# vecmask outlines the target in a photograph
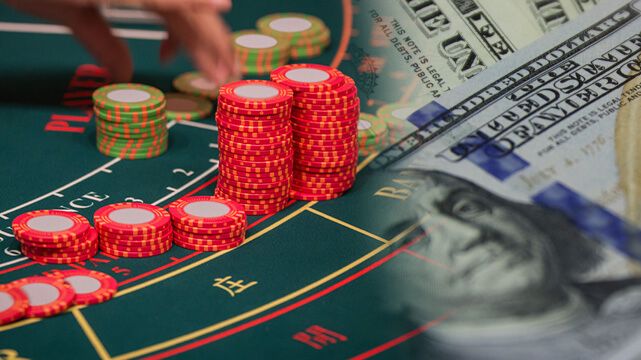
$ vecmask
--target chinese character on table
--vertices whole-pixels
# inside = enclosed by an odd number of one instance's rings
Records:
[[[215,278],[216,283],[213,284],[214,287],[220,288],[226,291],[233,297],[237,294],[241,293],[246,289],[258,283],[253,281],[243,285],[243,280],[231,281],[231,276],[227,276],[223,278]]]

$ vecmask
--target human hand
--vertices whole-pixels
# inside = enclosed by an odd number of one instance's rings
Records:
[[[98,11],[98,6],[103,4],[114,5],[141,6],[160,15],[165,21],[168,37],[161,45],[159,54],[161,61],[166,62],[176,54],[180,47],[185,48],[196,68],[210,80],[216,83],[223,84],[231,77],[239,75],[240,69],[235,63],[230,31],[219,13],[231,10],[231,0],[1,0],[20,11],[59,23],[70,28],[74,36],[96,59],[101,65],[109,69],[114,82],[129,82],[133,73],[133,64],[129,50],[124,41],[114,36],[108,24]]]

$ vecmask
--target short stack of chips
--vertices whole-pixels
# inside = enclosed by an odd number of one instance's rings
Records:
[[[168,121],[175,120],[179,121],[184,120],[197,120],[202,119],[210,115],[213,109],[213,105],[208,99],[187,94],[181,93],[165,93],[166,101],[166,108],[165,112]]]
[[[79,269],[49,272],[44,276],[34,276],[13,281],[9,284],[0,284],[0,325],[8,324],[26,317],[30,318],[51,316],[61,313],[72,305],[90,305],[104,302],[112,298],[118,289],[117,281],[112,277],[98,271]]]
[[[219,179],[216,189],[217,196],[233,200],[243,205],[247,215],[262,215],[277,212],[285,208],[288,202],[293,165],[292,128],[289,122],[293,92],[287,87],[270,81],[260,80],[243,80],[225,85],[220,88],[216,121],[219,130],[218,142],[220,154]]]
[[[94,91],[93,96],[94,110],[96,117],[96,145],[99,151],[105,155],[127,159],[139,159],[155,157],[162,154],[167,150],[168,142],[168,133],[166,125],[165,108],[165,98],[163,92],[153,87],[141,84],[125,83],[104,86]]]
[[[294,91],[294,97],[291,120],[294,135],[293,139],[294,155],[294,173],[291,186],[290,197],[294,199],[308,201],[329,200],[340,196],[352,186],[355,179],[358,156],[357,131],[360,109],[360,103],[354,81],[337,70],[326,66],[310,64],[294,64],[284,66],[272,72],[271,77],[273,81],[289,87]]]
[[[288,63],[290,56],[290,47],[288,39],[277,35],[260,34],[255,30],[243,30],[233,33],[234,43],[234,49],[236,57],[241,63],[243,74],[262,75],[266,75],[275,69],[283,65]]]
[[[9,284],[9,286],[20,291],[26,295],[29,304],[23,316],[29,318],[48,317],[61,313],[72,305],[76,294],[72,286],[60,279],[44,276],[33,276],[26,278],[16,280]]]
[[[295,13],[279,13],[267,15],[259,19],[256,24],[257,29],[262,33],[274,36],[283,37],[288,40],[291,46],[290,51],[290,56],[292,59],[311,58],[319,55],[329,46],[331,34],[329,29],[320,18],[310,15]]]
[[[78,214],[55,210],[39,210],[25,213],[16,217],[12,223],[12,227],[15,237],[21,244],[21,248],[24,255],[35,261],[53,264],[66,264],[84,261],[90,259],[98,252],[98,234],[90,225],[86,218]]]
[[[173,84],[174,88],[181,93],[211,99],[216,99],[220,85],[220,84],[213,83],[206,78],[199,72],[188,72],[180,75],[174,79]]]
[[[197,196],[177,200],[171,204],[168,209],[174,229],[174,243],[178,246],[195,251],[217,251],[228,250],[241,245],[244,241],[247,222],[246,215],[242,205],[234,201],[210,196]]]
[[[387,146],[388,131],[387,124],[374,115],[361,112],[359,117],[358,128],[358,134],[359,156],[368,156],[381,151]]]
[[[149,204],[130,202],[124,202],[105,206],[97,210],[94,214],[94,223],[100,238],[100,250],[108,254],[119,257],[138,258],[156,256],[166,252],[172,247],[173,231],[169,214],[162,208]]]
[[[378,119],[386,123],[388,128],[388,144],[394,144],[407,135],[415,131],[418,128],[406,119],[414,112],[418,110],[422,106],[413,103],[409,104],[405,103],[391,103],[381,106],[376,113]]]

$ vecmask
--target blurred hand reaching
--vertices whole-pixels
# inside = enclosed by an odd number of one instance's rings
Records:
[[[112,34],[109,26],[98,10],[99,5],[112,5],[139,6],[154,12],[164,19],[169,37],[160,45],[160,60],[165,62],[171,59],[181,47],[185,48],[196,68],[211,81],[223,85],[229,78],[239,75],[239,67],[235,64],[230,29],[219,14],[231,10],[231,0],[1,0],[20,11],[55,22],[70,28],[75,37],[95,58],[103,66],[109,69],[114,82],[129,82],[133,73],[133,64],[129,50],[125,42]]]

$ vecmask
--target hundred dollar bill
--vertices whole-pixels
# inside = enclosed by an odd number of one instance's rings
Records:
[[[566,214],[583,232],[631,258],[641,259],[641,184],[641,152],[638,123],[641,119],[641,61],[638,57],[641,50],[641,1],[629,2],[612,0],[600,5],[577,19],[562,26],[517,54],[490,68],[461,87],[450,92],[411,115],[408,119],[419,129],[379,155],[372,165],[376,167],[435,169],[471,180],[506,196],[556,209]]]
[[[354,42],[365,51],[373,61],[370,70],[382,74],[377,81],[379,86],[375,91],[378,99],[387,102],[398,100],[398,86],[391,80],[400,73],[407,74],[407,81],[418,81],[417,90],[412,98],[434,99],[466,80],[478,74],[489,66],[509,56],[517,50],[543,35],[543,31],[538,26],[527,8],[522,8],[512,1],[480,0],[393,0],[386,1],[362,0],[355,3],[358,7],[355,26],[362,35]]]
[[[527,14],[533,18],[536,23],[543,32],[547,32],[557,27],[591,8],[600,2],[608,0],[518,0],[517,5]]]
[[[370,164],[386,180],[384,187],[375,194],[395,201],[399,209],[413,207],[425,235],[408,243],[408,259],[392,272],[398,280],[388,291],[395,294],[409,292],[411,296],[390,299],[416,328],[424,329],[412,354],[419,359],[641,359],[641,279],[637,270],[641,253],[640,211],[641,201],[641,26],[641,1],[612,0],[598,5],[493,66],[408,117],[419,129],[382,153]]]

